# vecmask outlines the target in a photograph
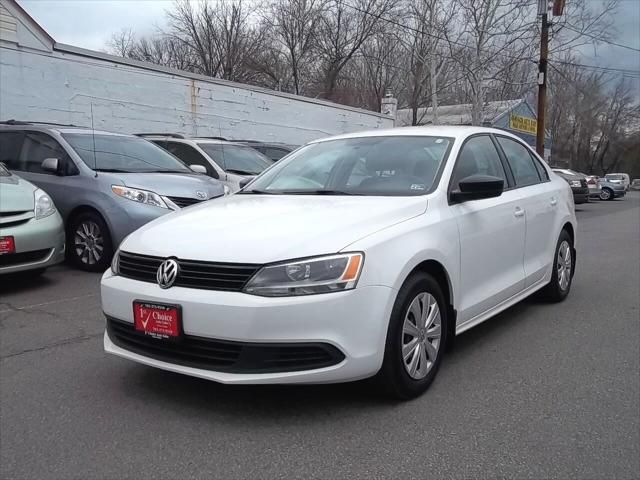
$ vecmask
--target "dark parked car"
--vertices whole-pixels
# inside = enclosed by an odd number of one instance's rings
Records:
[[[579,204],[589,202],[589,187],[585,176],[569,169],[559,168],[553,168],[553,172],[560,176],[568,182],[572,190],[575,204]]]
[[[298,147],[293,145],[275,142],[263,142],[252,140],[232,140],[237,143],[243,143],[258,151],[275,162],[287,155]]]

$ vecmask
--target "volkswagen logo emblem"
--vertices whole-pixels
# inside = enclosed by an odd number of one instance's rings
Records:
[[[206,192],[200,191],[196,191],[196,195],[198,198],[203,200],[207,198],[207,196]]]
[[[158,268],[156,278],[159,286],[164,289],[170,288],[174,283],[177,277],[179,270],[179,266],[176,260],[172,259],[166,259]]]

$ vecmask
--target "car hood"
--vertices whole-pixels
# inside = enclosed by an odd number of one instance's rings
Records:
[[[25,180],[15,175],[9,176],[0,176],[0,212],[20,211],[33,210],[35,205],[34,196],[34,192],[37,188],[32,184]]]
[[[283,260],[338,252],[350,244],[370,234],[421,214],[426,210],[427,200],[423,197],[400,197],[253,195],[239,194],[212,201],[158,218],[130,235],[121,245],[122,250],[141,254],[207,261],[245,263],[266,263]]]
[[[195,192],[204,192],[208,198],[214,198],[224,194],[223,184],[219,181],[205,175],[195,174],[161,173],[111,173],[110,175],[119,181],[118,183],[128,187],[152,191],[162,196],[177,197],[200,198],[202,197]]]

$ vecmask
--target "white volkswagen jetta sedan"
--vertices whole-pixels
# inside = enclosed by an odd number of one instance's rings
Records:
[[[312,142],[270,168],[239,193],[162,217],[131,234],[123,243],[101,282],[102,305],[108,321],[103,343],[107,352],[155,367],[225,383],[321,383],[350,381],[375,376],[381,386],[399,398],[410,398],[423,392],[434,379],[452,337],[482,322],[540,289],[550,300],[563,300],[569,292],[575,265],[576,222],[571,189],[521,139],[499,130],[473,127],[416,127],[350,134]]]

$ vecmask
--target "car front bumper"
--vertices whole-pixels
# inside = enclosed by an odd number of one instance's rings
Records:
[[[614,192],[614,198],[621,198],[625,196],[626,194],[626,190],[621,190],[615,189]]]
[[[364,287],[344,292],[296,297],[267,298],[241,293],[191,289],[176,287],[164,290],[155,284],[137,281],[113,275],[110,269],[103,276],[101,285],[102,305],[105,316],[133,324],[133,300],[177,305],[181,307],[183,335],[231,342],[287,344],[312,343],[328,344],[339,350],[344,357],[339,363],[327,367],[298,371],[280,371],[261,373],[236,371],[232,372],[188,366],[174,357],[159,358],[118,346],[107,330],[104,336],[104,347],[106,352],[154,367],[224,383],[248,384],[285,383],[330,383],[351,381],[373,376],[382,365],[388,323],[397,291],[383,286]]]
[[[5,274],[37,269],[47,268],[64,260],[65,246],[65,234],[62,220],[58,212],[41,219],[32,218],[25,223],[10,227],[0,227],[0,236],[13,236],[15,243],[15,253],[0,255],[0,274]]]
[[[582,189],[572,189],[575,204],[580,204],[588,202],[590,197],[588,189],[584,188]]]

